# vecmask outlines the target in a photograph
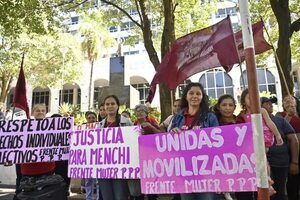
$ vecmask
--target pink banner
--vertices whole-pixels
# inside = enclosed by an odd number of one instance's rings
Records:
[[[141,173],[141,182],[142,192],[146,194],[188,193],[198,192],[255,191],[256,186],[255,160],[253,147],[251,123],[245,124],[241,124],[208,128],[197,130],[190,130],[180,134],[171,134],[173,133],[151,135],[139,137],[139,149]]]
[[[0,165],[9,163],[13,164],[43,162],[63,160],[68,160],[69,156],[69,136],[73,129],[74,122],[74,118],[46,118],[44,119],[34,119],[14,120],[0,121]]]
[[[96,123],[84,126],[77,126],[71,136],[70,149],[70,153],[68,169],[68,176],[72,178],[87,178],[110,179],[138,179],[140,170],[139,166],[138,151],[138,137],[140,134],[140,127],[136,126],[118,127],[97,128]]]

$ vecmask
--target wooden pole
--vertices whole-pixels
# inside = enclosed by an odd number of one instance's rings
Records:
[[[174,96],[173,92],[175,91],[171,90],[170,93],[171,91],[171,114],[174,114],[173,111],[174,97],[172,96]]]
[[[239,63],[239,67],[242,77],[243,86],[243,90],[246,89],[245,79],[244,78],[242,69],[241,64],[242,63]]]
[[[239,0],[239,4],[241,16],[242,28],[243,39],[245,55],[248,84],[249,93],[251,108],[251,119],[252,123],[253,135],[254,150],[256,161],[256,166],[258,194],[258,200],[269,200],[269,192],[268,190],[269,186],[268,181],[267,166],[266,155],[264,145],[263,131],[261,110],[259,97],[257,77],[256,70],[256,66],[254,46],[252,30],[250,14],[249,8],[247,0]]]

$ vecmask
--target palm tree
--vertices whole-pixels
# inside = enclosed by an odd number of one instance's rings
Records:
[[[79,29],[81,34],[85,36],[82,42],[82,50],[89,61],[90,65],[89,91],[88,98],[88,107],[89,109],[93,107],[93,70],[95,61],[102,56],[103,52],[102,50],[113,45],[114,41],[109,34],[107,30],[107,26],[104,21],[103,18],[102,14],[98,11],[99,12],[94,12],[83,17],[83,21]]]

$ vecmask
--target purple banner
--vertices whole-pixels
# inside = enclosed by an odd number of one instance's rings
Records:
[[[95,124],[75,127],[75,131],[72,133],[70,147],[70,156],[69,161],[68,176],[72,178],[87,178],[110,179],[134,179],[139,178],[140,172],[138,156],[138,137],[140,133],[140,128],[136,126],[122,127],[96,128]]]
[[[42,162],[62,160],[68,160],[69,154],[69,136],[73,129],[74,122],[73,118],[46,118],[37,120],[33,119],[15,120],[0,121],[0,164],[10,163],[12,164],[27,163]]]
[[[142,192],[146,194],[186,193],[203,192],[248,191],[256,191],[256,185],[255,160],[253,147],[251,123],[232,125],[186,131],[180,134],[175,134],[171,133],[163,134],[150,135],[139,137],[139,151],[141,171],[141,182]]]

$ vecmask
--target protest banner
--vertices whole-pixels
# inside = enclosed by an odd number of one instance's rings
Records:
[[[68,160],[69,154],[69,135],[73,129],[74,119],[72,118],[46,118],[44,119],[32,119],[14,120],[0,121],[0,164],[4,164],[8,163],[15,164],[27,163],[42,162],[64,160]]]
[[[150,135],[144,136],[139,138],[139,151],[141,171],[141,181],[142,193],[149,194],[184,193],[202,192],[249,191],[256,191],[255,159],[253,151],[253,147],[251,123],[200,129],[201,130],[188,130],[180,134],[175,134],[171,133]]]
[[[72,178],[87,178],[110,179],[135,179],[139,177],[138,146],[138,137],[140,133],[140,127],[136,126],[124,127],[118,127],[98,128],[90,129],[86,127],[80,126],[76,127],[71,136],[68,176]]]

